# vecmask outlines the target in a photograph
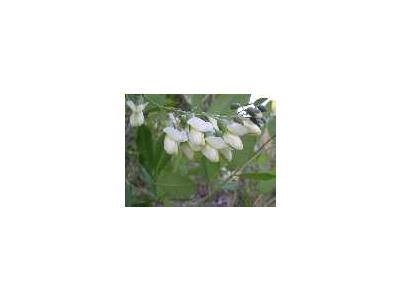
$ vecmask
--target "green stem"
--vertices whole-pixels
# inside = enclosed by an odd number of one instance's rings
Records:
[[[264,142],[258,150],[241,166],[235,170],[232,174],[219,185],[217,187],[214,191],[201,199],[202,203],[203,202],[207,201],[219,191],[219,188],[223,187],[229,181],[246,167],[256,158],[259,156],[269,142],[270,143],[274,138],[275,140],[275,136],[269,138],[266,142]]]
[[[159,108],[164,110],[188,115],[193,114],[199,116],[209,115],[216,119],[225,120],[225,119],[230,117],[231,116],[225,115],[217,115],[219,114],[200,112],[202,113],[190,112],[181,110],[176,108],[168,107],[158,104],[147,98],[146,99],[147,101],[153,104]]]

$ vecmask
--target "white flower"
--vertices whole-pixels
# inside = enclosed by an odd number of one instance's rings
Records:
[[[193,160],[194,158],[194,153],[192,149],[188,144],[189,143],[185,143],[180,146],[180,148],[181,150],[189,160]]]
[[[218,162],[219,160],[219,155],[217,150],[207,144],[201,149],[201,151],[206,158],[212,162]]]
[[[238,136],[242,136],[248,133],[248,131],[246,127],[241,124],[240,124],[236,122],[231,122],[227,127],[228,130],[233,134]]]
[[[188,140],[187,135],[185,131],[180,131],[172,127],[167,127],[162,130],[169,136],[169,137],[177,142],[184,142]]]
[[[141,112],[137,113],[132,113],[130,117],[130,122],[131,126],[135,127],[140,126],[144,123],[144,114]]]
[[[203,132],[214,132],[214,128],[212,123],[208,122],[196,117],[193,117],[189,119],[187,123],[193,128],[198,131]]]
[[[144,116],[143,111],[145,107],[146,107],[148,103],[145,103],[137,105],[134,104],[133,101],[129,100],[127,102],[128,108],[129,106],[132,111],[132,113],[130,117],[130,122],[132,127],[141,126],[144,122]]]
[[[168,127],[163,129],[163,130],[166,134],[164,141],[164,148],[167,153],[171,155],[177,155],[178,153],[178,145],[179,143],[187,141],[187,135],[185,131],[180,131],[176,129],[171,127]]]
[[[218,151],[227,159],[225,160],[232,161],[233,156],[232,154],[232,150],[229,148],[225,148]]]
[[[196,130],[196,129],[191,128],[189,132],[189,141],[193,144],[198,146],[202,146],[205,145],[204,133]]]
[[[219,137],[211,136],[205,138],[207,144],[211,146],[213,148],[218,150],[223,149],[228,147],[228,146],[223,139],[224,138]]]
[[[186,122],[190,125],[189,134],[189,140],[192,145],[200,146],[204,146],[205,145],[204,132],[214,132],[214,128],[212,124],[213,123],[208,122],[196,117],[192,117]]]
[[[164,141],[164,148],[167,153],[171,155],[177,155],[178,153],[178,143],[174,140],[168,135],[166,135]]]
[[[223,136],[224,141],[228,144],[232,146],[234,148],[238,150],[242,150],[243,148],[243,144],[239,136],[232,134],[228,132],[226,132]]]
[[[203,146],[192,143],[192,142],[189,135],[189,140],[188,142],[191,149],[196,152],[197,151],[199,151],[203,148],[201,147]]]
[[[243,124],[246,128],[248,132],[248,133],[253,134],[260,135],[261,133],[261,129],[255,124],[251,121],[246,119],[244,121],[243,119]]]

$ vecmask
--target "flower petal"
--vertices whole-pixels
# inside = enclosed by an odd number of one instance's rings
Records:
[[[223,149],[228,147],[228,145],[224,142],[223,138],[219,137],[211,136],[205,138],[206,142],[213,148],[218,150]]]
[[[188,140],[187,135],[185,131],[180,131],[172,127],[167,127],[162,130],[169,136],[169,137],[177,142],[184,142]]]
[[[224,141],[228,144],[230,145],[234,148],[238,150],[242,150],[243,148],[243,144],[239,136],[232,134],[228,132],[226,132],[223,137]]]
[[[134,103],[133,101],[129,100],[127,101],[127,105],[133,112],[137,112],[137,107]]]
[[[200,146],[206,145],[205,144],[204,133],[196,130],[192,128],[191,128],[189,132],[189,141],[194,144]]]
[[[139,111],[143,111],[148,104],[148,102],[140,104],[137,106],[137,108]]]
[[[130,122],[133,127],[141,126],[144,122],[144,116],[142,112],[138,113],[132,113],[130,117]]]
[[[253,134],[260,135],[261,133],[261,129],[255,124],[251,121],[246,119],[243,121],[244,125],[248,131],[248,133]]]
[[[213,123],[208,122],[196,117],[191,117],[193,118],[189,119],[187,123],[192,127],[198,131],[203,132],[214,132],[214,128],[212,124]]]
[[[205,147],[203,147],[201,151],[206,158],[212,162],[218,162],[219,160],[219,155],[217,150],[213,148],[206,144]]]
[[[232,154],[232,150],[229,148],[224,148],[226,149],[222,149],[218,151],[227,159],[225,160],[232,161],[233,156]]]
[[[246,127],[241,124],[240,124],[236,122],[231,122],[227,127],[230,132],[238,136],[242,136],[248,133],[248,131]]]
[[[195,144],[191,141],[190,137],[188,142],[191,149],[196,152],[201,150],[202,148],[202,146],[200,145]]]
[[[177,155],[178,153],[178,143],[174,140],[168,135],[166,135],[164,141],[164,148],[167,153],[171,155]]]

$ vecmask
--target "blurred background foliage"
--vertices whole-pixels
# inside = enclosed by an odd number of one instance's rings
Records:
[[[170,94],[157,94],[135,95],[125,95],[125,101],[143,99],[149,103],[145,110],[145,124],[139,127],[131,127],[129,123],[130,109],[125,107],[125,207],[144,206],[276,206],[276,147],[275,140],[268,144],[258,157],[249,164],[228,182],[223,183],[232,173],[248,161],[254,154],[256,148],[275,135],[276,117],[270,116],[266,125],[262,129],[262,136],[256,136],[248,135],[241,137],[245,148],[241,151],[234,151],[233,160],[229,162],[222,160],[217,163],[211,163],[199,152],[195,153],[196,161],[189,161],[183,155],[171,156],[166,153],[163,146],[164,134],[162,130],[166,126],[165,122],[168,112],[161,110],[159,105],[172,109],[178,109],[187,111],[206,112],[228,115],[235,115],[230,107],[232,103],[239,103],[245,106],[249,101],[251,95],[241,94],[196,94],[192,95]]]

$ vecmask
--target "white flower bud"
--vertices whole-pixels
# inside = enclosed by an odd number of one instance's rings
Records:
[[[204,133],[196,130],[197,129],[191,128],[189,132],[189,139],[191,143],[196,145],[201,146],[205,145]]]
[[[177,155],[178,153],[178,142],[177,142],[168,135],[166,135],[164,141],[164,148],[167,153],[171,155]]]
[[[192,140],[191,142],[190,137],[188,142],[191,149],[196,152],[201,150],[203,148],[201,147],[203,146],[199,145],[192,143]]]
[[[142,112],[135,112],[131,114],[130,119],[131,126],[135,127],[140,126],[144,123],[144,116]]]
[[[218,162],[219,160],[219,156],[218,151],[207,144],[203,147],[201,151],[206,158],[212,162]]]
[[[243,144],[239,136],[232,134],[228,132],[226,132],[223,136],[224,141],[228,144],[232,146],[234,148],[238,150],[242,150],[243,148]]]
[[[197,117],[193,117],[189,119],[187,123],[193,128],[198,131],[203,132],[214,132],[214,128],[212,124],[213,123],[207,122]]]
[[[248,131],[249,134],[253,134],[260,135],[261,133],[261,129],[255,124],[251,121],[246,119],[244,120],[243,121],[244,125]]]
[[[225,160],[232,161],[233,156],[232,154],[232,150],[229,148],[224,148],[226,149],[222,149],[218,151],[227,159]]]
[[[190,146],[189,147],[188,143],[185,143],[180,146],[180,148],[181,150],[189,160],[193,160],[194,158],[194,153]]]
[[[172,127],[167,127],[162,130],[170,137],[170,138],[177,142],[184,142],[188,139],[186,131],[180,131]]]
[[[127,102],[128,107],[132,110],[132,113],[130,117],[130,122],[133,127],[140,126],[144,123],[144,118],[143,111],[145,107],[146,107],[148,103],[138,104],[140,105],[135,105],[133,101],[129,100]]]
[[[242,136],[248,133],[248,131],[246,127],[241,124],[240,124],[236,122],[231,122],[227,127],[228,130],[233,134],[238,136]]]
[[[228,145],[224,142],[223,138],[219,137],[211,136],[205,138],[207,144],[208,144],[213,148],[218,150],[223,149],[228,147]]]

